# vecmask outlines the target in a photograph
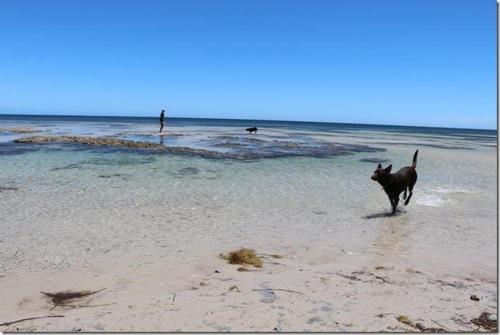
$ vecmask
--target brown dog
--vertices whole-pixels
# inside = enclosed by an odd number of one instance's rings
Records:
[[[405,199],[405,206],[407,206],[412,195],[413,188],[417,180],[416,165],[417,161],[418,149],[413,156],[412,166],[404,167],[395,173],[391,174],[392,164],[383,169],[380,163],[370,179],[377,181],[381,185],[388,196],[392,207],[392,213],[395,215],[399,200],[399,195],[404,191],[403,199]],[[409,191],[409,195],[407,199],[407,191]]]

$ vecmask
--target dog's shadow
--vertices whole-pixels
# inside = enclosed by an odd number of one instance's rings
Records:
[[[379,213],[367,215],[363,217],[362,218],[367,220],[372,219],[388,217],[396,217],[400,215],[405,213],[405,211],[403,211],[397,210],[397,211],[395,214],[388,212]]]

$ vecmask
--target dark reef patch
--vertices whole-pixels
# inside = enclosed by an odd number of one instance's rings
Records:
[[[374,158],[364,158],[359,160],[360,162],[375,163],[385,163],[390,161],[388,159]]]
[[[385,151],[385,149],[372,147],[366,145],[333,143],[307,137],[293,138],[286,138],[289,140],[282,140],[272,139],[268,140],[247,136],[229,136],[225,135],[212,137],[209,141],[211,146],[216,147],[222,147],[232,149],[232,151],[224,154],[234,159],[255,159],[268,158],[291,157],[314,157],[321,158],[339,155],[347,155],[356,152],[378,152]]]
[[[75,143],[94,146],[108,146],[117,147],[140,148],[157,149],[163,147],[162,145],[148,142],[138,142],[109,137],[74,136],[62,135],[59,136],[48,135],[44,136],[32,136],[14,140],[15,143],[47,144],[48,143]]]
[[[300,139],[300,141],[272,140],[265,140],[248,136],[244,137],[218,136],[207,140],[208,144],[214,147],[221,146],[232,149],[228,152],[184,147],[169,146],[148,142],[138,142],[110,137],[63,136],[33,136],[13,141],[17,143],[38,144],[54,144],[77,145],[88,148],[115,152],[119,151],[139,153],[147,153],[150,159],[152,154],[167,154],[193,156],[210,159],[256,160],[254,159],[289,157],[308,157],[323,158],[341,155],[347,155],[357,152],[378,152],[385,151],[385,149],[358,144],[350,144],[332,143],[310,138]],[[117,160],[106,160],[105,162],[79,163],[80,164],[113,165],[130,165],[136,163],[143,164],[148,162],[134,160],[130,162]]]
[[[242,143],[217,143],[213,145],[214,147],[229,148],[240,148],[247,147],[249,146]]]
[[[18,155],[27,154],[33,152],[39,151],[42,149],[38,146],[32,145],[23,145],[10,142],[8,143],[0,143],[0,156],[5,155],[5,156]]]
[[[137,166],[154,162],[157,159],[153,156],[134,156],[130,157],[120,157],[113,159],[104,158],[100,157],[92,159],[81,161],[77,163],[73,163],[60,167],[56,167],[51,169],[50,171],[68,170],[75,169],[81,169],[86,165],[109,166]]]
[[[20,190],[16,187],[0,186],[0,192],[9,191],[15,191]]]
[[[52,171],[67,170],[74,169],[78,169],[82,166],[79,164],[68,164],[68,165],[60,167],[55,167],[49,170]]]
[[[126,175],[119,173],[115,173],[113,174],[103,174],[96,176],[99,178],[107,178],[122,177]]]
[[[177,171],[178,174],[184,176],[186,176],[198,174],[202,171],[198,168],[194,167],[185,167],[187,168],[183,168]]]
[[[110,166],[137,166],[152,163],[157,159],[153,156],[131,156],[129,157],[118,157],[114,159],[102,158],[102,157],[86,160],[79,163],[79,164],[92,165],[96,165],[101,166],[99,165]]]

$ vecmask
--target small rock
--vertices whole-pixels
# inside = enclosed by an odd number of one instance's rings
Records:
[[[471,295],[470,298],[471,300],[476,301],[480,301],[480,299],[475,295]]]
[[[220,273],[220,271],[216,270],[215,269],[214,273]]]

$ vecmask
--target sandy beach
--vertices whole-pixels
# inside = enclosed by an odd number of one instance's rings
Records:
[[[171,135],[155,136],[150,123],[136,125],[125,122],[39,120],[28,125],[18,120],[3,121],[0,133],[0,302],[0,324],[25,318],[53,316],[0,326],[0,331],[328,331],[357,332],[364,331],[413,332],[431,328],[449,331],[487,331],[471,321],[485,312],[497,314],[496,137],[495,133],[395,129],[292,127],[286,124],[263,127],[256,136],[243,133],[244,125],[174,124],[166,128]],[[419,148],[418,179],[412,201],[395,216],[388,216],[390,204],[379,185],[369,179],[379,160],[396,168],[410,164],[415,149]],[[100,147],[75,143],[17,143],[13,141],[30,136],[64,136],[116,137],[124,141],[144,141],[164,146],[193,149],[162,152],[112,146]],[[243,247],[254,249],[264,262],[261,268],[248,266],[242,271],[219,256]],[[102,291],[57,307],[42,292],[68,291]],[[194,150],[204,150],[210,154],[199,155]],[[27,126],[37,128],[28,134]]]

